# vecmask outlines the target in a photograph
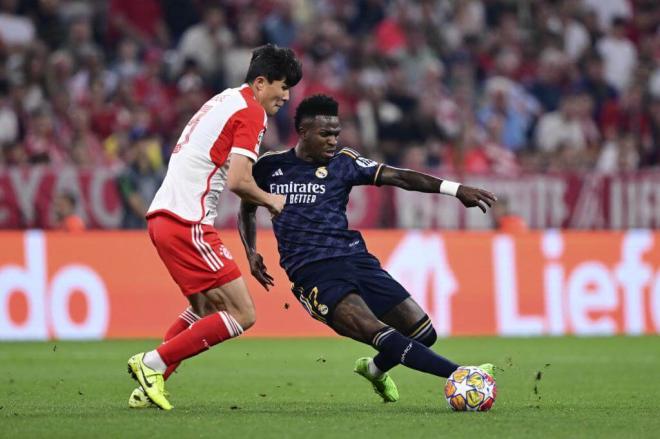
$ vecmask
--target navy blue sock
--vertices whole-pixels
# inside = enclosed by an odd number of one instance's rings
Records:
[[[427,314],[416,323],[407,335],[410,338],[422,344],[427,347],[431,347],[437,339],[437,335],[430,319]],[[387,372],[394,367],[399,364],[398,359],[390,359],[383,353],[378,353],[373,360],[378,369],[383,372]]]
[[[408,367],[413,369],[446,378],[458,368],[458,365],[437,354],[422,344],[404,336],[393,328],[389,327],[385,327],[376,334],[372,342],[373,346],[390,361],[395,361]]]

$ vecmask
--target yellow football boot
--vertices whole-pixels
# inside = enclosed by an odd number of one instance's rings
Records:
[[[129,408],[135,409],[152,408],[158,408],[145,393],[142,387],[138,386],[138,387],[134,389],[129,398],[128,402]]]
[[[163,374],[148,367],[143,361],[144,353],[139,353],[128,359],[128,370],[132,377],[137,381],[151,401],[163,410],[171,410],[173,407],[167,399],[165,392]]]

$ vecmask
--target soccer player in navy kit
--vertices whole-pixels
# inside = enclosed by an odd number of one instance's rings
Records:
[[[379,353],[373,358],[359,358],[355,365],[355,371],[369,380],[386,403],[399,400],[397,388],[387,371],[398,364],[446,378],[459,366],[429,349],[436,339],[436,333],[428,316],[401,285],[382,269],[378,260],[368,252],[361,234],[348,228],[346,208],[351,187],[358,185],[390,185],[417,192],[438,192],[456,196],[466,207],[478,207],[485,212],[496,199],[492,193],[409,170],[394,168],[362,157],[354,150],[347,148],[339,149],[337,140],[340,133],[337,102],[329,96],[317,95],[304,99],[296,110],[295,127],[300,139],[294,149],[264,154],[253,167],[253,175],[260,188],[269,193],[287,195],[286,204],[280,215],[272,219],[282,266],[293,283],[292,291],[310,315],[329,326],[339,334],[373,346]],[[242,201],[240,214],[239,229],[254,277],[267,289],[274,283],[256,249],[255,205]],[[492,374],[492,364],[479,366]]]

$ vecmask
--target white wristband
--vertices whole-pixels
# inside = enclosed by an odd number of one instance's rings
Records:
[[[446,180],[443,180],[440,185],[439,193],[447,195],[456,196],[460,183],[455,182]]]

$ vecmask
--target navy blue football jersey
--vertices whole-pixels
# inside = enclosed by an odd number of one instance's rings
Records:
[[[353,150],[345,148],[336,153],[327,164],[323,165],[309,163],[295,156],[295,147],[291,150],[264,154],[253,166],[253,175],[260,188],[267,192],[281,194],[287,197],[284,209],[273,221],[274,232],[277,240],[280,257],[280,264],[291,278],[295,270],[309,263],[325,259],[368,252],[360,232],[349,229],[346,211],[349,194],[353,186],[375,184],[383,165],[363,157]]]

